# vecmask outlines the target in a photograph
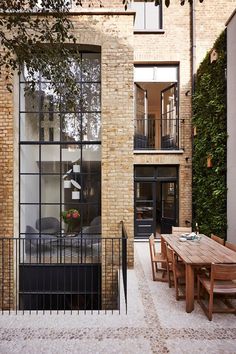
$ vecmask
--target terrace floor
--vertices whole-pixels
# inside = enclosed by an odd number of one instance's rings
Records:
[[[194,312],[188,315],[185,311],[185,301],[175,301],[173,288],[169,289],[167,283],[153,282],[151,276],[151,272],[148,243],[144,242],[135,243],[135,269],[128,271],[128,314],[108,313],[92,313],[40,314],[13,314],[0,316],[0,354],[18,353],[25,354],[54,353],[84,353],[120,354],[179,353],[198,353],[217,354],[236,353],[236,316],[225,314],[213,314],[213,321],[209,322],[197,303]]]

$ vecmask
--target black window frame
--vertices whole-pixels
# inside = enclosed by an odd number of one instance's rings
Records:
[[[24,238],[25,232],[22,228],[21,211],[22,207],[38,207],[39,211],[37,212],[39,221],[44,216],[42,212],[44,206],[50,205],[55,206],[60,210],[60,214],[59,218],[60,224],[60,236],[64,232],[62,228],[62,219],[61,214],[64,209],[63,206],[66,205],[68,209],[70,203],[62,201],[62,190],[63,176],[65,173],[62,166],[63,162],[62,149],[66,146],[71,146],[77,148],[80,154],[81,173],[80,171],[81,197],[79,201],[75,200],[71,202],[71,208],[78,208],[81,215],[80,228],[83,229],[83,226],[89,226],[83,214],[89,206],[93,207],[99,211],[97,216],[101,215],[101,158],[100,161],[100,166],[97,171],[88,171],[89,167],[83,168],[84,164],[83,155],[84,149],[93,147],[100,149],[100,156],[101,154],[101,135],[99,140],[83,140],[83,135],[81,132],[79,141],[68,141],[62,139],[62,118],[64,113],[71,113],[65,111],[59,112],[60,126],[60,139],[53,141],[49,138],[46,142],[43,136],[41,123],[44,119],[39,108],[36,112],[28,111],[28,113],[37,114],[37,118],[39,123],[38,132],[38,140],[34,141],[26,140],[22,139],[21,134],[21,113],[27,113],[26,109],[22,109],[21,104],[21,93],[24,89],[24,85],[28,80],[22,80],[22,75],[19,79],[19,161],[19,236]],[[60,186],[58,202],[42,202],[41,185],[42,176],[59,176],[60,180]],[[21,189],[21,176],[38,176],[39,180],[38,185],[38,202],[22,202]],[[38,147],[38,156],[39,172],[30,172],[22,171],[21,150],[21,146],[34,146]],[[55,161],[59,164],[59,171],[42,172],[42,146],[58,146],[60,159]],[[91,178],[100,183],[100,189],[98,193],[98,198],[97,202],[89,202],[83,195],[83,187],[86,183],[86,181],[91,181]],[[99,109],[94,112],[100,116],[100,129],[101,127],[101,74],[100,79],[93,82],[100,84],[100,89],[99,93],[100,97],[100,104]],[[93,54],[95,53],[100,55],[100,73],[101,71],[101,52],[93,51],[81,51],[81,67],[83,54]],[[82,119],[85,114],[95,113],[88,109],[79,111],[80,123],[82,127]],[[37,229],[37,233],[40,237],[43,232],[40,226],[39,232]],[[82,85],[86,80],[83,81],[81,77],[77,84]],[[38,100],[38,107],[40,107],[40,94]],[[47,113],[51,113],[51,106],[50,106]],[[91,84],[91,77],[87,82]],[[48,119],[53,122],[52,118]],[[30,226],[35,227],[35,225]]]

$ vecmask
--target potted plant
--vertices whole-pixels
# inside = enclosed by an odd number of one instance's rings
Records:
[[[76,209],[70,209],[62,212],[62,216],[63,220],[68,226],[67,231],[69,232],[73,232],[78,225],[79,223],[80,218],[80,214],[78,210]]]

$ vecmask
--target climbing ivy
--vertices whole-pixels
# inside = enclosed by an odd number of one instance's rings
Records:
[[[227,192],[226,183],[226,154],[227,132],[226,126],[227,122],[226,109],[226,80],[225,76],[226,70],[226,36],[224,31],[214,44],[214,48],[218,56],[212,63],[210,59],[211,52],[208,53],[197,71],[195,93],[193,99],[193,125],[196,132],[193,144],[193,213],[195,221],[199,223],[201,232],[208,235],[211,233],[219,234],[222,238],[226,236],[227,223],[226,210],[226,196]],[[207,158],[210,157],[212,162],[212,167],[207,167]]]

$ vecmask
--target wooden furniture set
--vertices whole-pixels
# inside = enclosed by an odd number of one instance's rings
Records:
[[[155,252],[156,261],[152,257],[153,280],[159,280],[156,274],[160,271],[162,275],[160,280],[164,280],[169,282],[170,288],[173,282],[175,287],[177,300],[183,298],[179,292],[180,281],[184,279],[185,285],[186,312],[191,313],[194,309],[194,287],[195,279],[198,278],[198,286],[197,290],[199,303],[210,320],[212,319],[213,305],[213,301],[214,295],[220,296],[223,300],[224,304],[224,308],[214,308],[214,312],[227,312],[236,313],[236,310],[225,296],[235,297],[236,293],[236,246],[227,242],[225,246],[216,239],[201,235],[201,241],[189,240],[183,242],[179,240],[180,233],[162,235],[161,242],[161,253]],[[209,304],[207,308],[202,299],[203,293],[209,295]],[[151,236],[153,249],[155,250],[154,236]],[[167,276],[165,279],[164,272]]]

